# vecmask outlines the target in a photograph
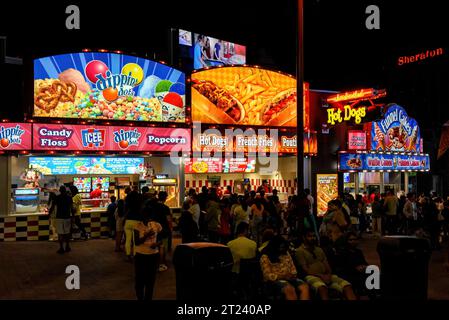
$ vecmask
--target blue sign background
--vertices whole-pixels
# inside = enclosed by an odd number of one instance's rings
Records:
[[[139,167],[143,167],[144,163],[144,158],[131,158],[83,157],[29,157],[29,165],[36,169],[40,170],[45,175],[61,175],[84,174],[139,174]]]
[[[430,161],[428,155],[404,155],[382,154],[369,154],[343,153],[339,153],[339,171],[351,171],[374,170],[396,170],[403,171],[412,170],[416,171],[421,170],[430,170]],[[416,161],[420,163],[415,166],[401,164],[405,161]],[[359,161],[352,160],[354,159],[359,159]],[[358,167],[356,163],[360,164]],[[392,165],[386,165],[387,163]],[[350,165],[352,162],[353,166]]]

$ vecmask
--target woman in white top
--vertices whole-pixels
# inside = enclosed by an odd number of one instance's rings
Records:
[[[201,211],[198,201],[198,196],[195,194],[190,197],[191,201],[191,206],[189,210],[192,214],[193,218],[199,229],[199,222]]]

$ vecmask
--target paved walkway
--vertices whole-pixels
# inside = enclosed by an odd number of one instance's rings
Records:
[[[0,299],[83,299],[87,300],[104,299],[135,299],[133,284],[133,265],[125,261],[123,253],[114,253],[114,244],[112,240],[89,240],[72,243],[72,252],[61,256],[55,253],[59,245],[53,242],[0,242]],[[429,278],[429,299],[449,299],[449,273],[446,273],[443,267],[445,250],[433,253],[430,267]],[[154,296],[154,299],[167,300],[176,298],[174,267],[170,266],[169,270],[158,274]],[[81,278],[81,289],[69,291],[65,287],[65,267],[72,264],[76,265],[80,268]],[[369,239],[362,242],[362,247],[370,264],[379,264],[379,259],[375,249],[377,242]]]

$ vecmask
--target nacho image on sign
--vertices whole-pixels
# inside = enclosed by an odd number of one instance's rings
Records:
[[[185,73],[163,64],[142,58],[114,53],[96,52],[84,52],[78,53],[64,54],[34,59],[34,101],[33,116],[38,117],[138,121],[161,122],[185,122]]]
[[[272,71],[254,67],[243,67],[220,67],[194,72],[191,77],[192,89],[192,120],[204,123],[236,125],[279,126],[296,126],[296,79],[291,76]]]

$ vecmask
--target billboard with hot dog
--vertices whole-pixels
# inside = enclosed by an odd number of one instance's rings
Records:
[[[292,76],[255,67],[235,67],[216,68],[194,72],[191,77],[192,107],[192,120],[204,123],[235,125],[278,126],[287,126],[292,127],[296,126],[296,104],[297,100],[296,89],[296,79]]]

